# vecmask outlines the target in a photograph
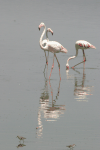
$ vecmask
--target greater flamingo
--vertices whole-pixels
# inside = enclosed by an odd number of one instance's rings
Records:
[[[79,64],[85,62],[86,61],[86,57],[85,54],[84,49],[89,49],[90,48],[95,49],[97,48],[88,42],[84,40],[79,40],[77,41],[76,41],[75,45],[76,51],[76,55],[68,58],[66,65],[66,69],[69,69],[69,60],[74,58],[77,57],[78,53],[78,49],[82,49],[83,53],[83,61],[79,63],[72,67],[73,68]]]
[[[45,46],[43,48],[42,42],[42,40],[46,30],[46,27],[44,23],[41,23],[39,26],[39,31],[41,27],[45,27],[44,28],[43,32],[40,38],[40,45],[41,49],[44,49],[43,50],[52,52],[54,55],[55,58],[56,56],[55,52],[56,53],[60,53],[58,52],[67,53],[68,52],[67,49],[66,49],[59,43],[55,41],[47,41]],[[54,59],[53,57],[53,61],[52,70],[54,67]],[[59,67],[59,73],[60,71],[60,66],[58,63]],[[50,75],[49,78],[50,80]]]

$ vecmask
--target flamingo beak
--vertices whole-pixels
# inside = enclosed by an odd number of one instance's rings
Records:
[[[52,34],[53,36],[53,31]]]
[[[66,50],[65,48],[66,54],[68,52],[67,48]]]
[[[68,51],[68,50],[64,48],[65,49],[60,50],[64,53],[67,53]]]
[[[91,44],[91,48],[96,49],[96,47],[92,45]]]
[[[37,28],[40,30],[40,27]]]

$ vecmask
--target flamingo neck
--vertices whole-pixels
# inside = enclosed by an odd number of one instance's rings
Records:
[[[48,37],[48,31],[47,29],[46,34],[47,42],[49,40]]]
[[[46,26],[44,26],[44,29],[42,34],[40,38],[40,47],[45,50],[45,47],[42,46],[42,43],[43,37],[46,31]]]
[[[68,66],[70,64],[68,63],[70,59],[72,59],[76,57],[77,56],[71,56],[73,57],[69,57],[67,61]]]
[[[71,59],[75,59],[73,58],[77,57],[78,53],[78,50],[77,45],[75,45],[76,49],[76,55],[68,58],[66,66],[68,66],[69,69],[69,60]]]

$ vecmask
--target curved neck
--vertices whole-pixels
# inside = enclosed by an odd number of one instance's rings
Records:
[[[46,31],[46,26],[44,26],[44,29],[42,34],[40,38],[40,42],[39,40],[40,44],[40,46],[43,50],[44,49],[46,48],[42,46],[42,40],[44,35]]]
[[[78,53],[78,49],[76,44],[75,46],[76,48],[76,55],[68,58],[67,63],[68,65],[69,63],[68,64],[69,60],[74,58],[77,57]]]
[[[67,64],[70,64],[68,62],[70,61],[68,60],[75,58],[77,56],[71,56],[73,57],[69,57],[67,61]]]

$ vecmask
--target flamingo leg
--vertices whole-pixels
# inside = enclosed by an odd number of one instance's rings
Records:
[[[59,82],[58,92],[56,98],[59,96],[60,90],[60,85],[61,79]]]
[[[83,60],[85,63],[86,59],[86,58],[84,50],[83,51]]]
[[[49,54],[49,50],[48,52],[48,56],[46,58],[46,63],[48,66],[48,62]]]
[[[46,51],[44,51],[46,60],[46,64],[48,65],[48,56],[46,56]]]
[[[57,58],[56,54],[54,54],[56,58],[58,65],[59,69],[59,73],[60,79],[61,80],[60,68],[60,64]]]
[[[45,63],[45,67],[43,73],[45,73],[46,65]],[[45,77],[45,76],[44,75],[44,77]]]
[[[51,76],[52,70],[54,67],[54,59],[55,55],[54,54],[53,60],[53,64],[52,65],[50,74],[49,79],[49,81]]]
[[[73,70],[74,68],[74,67],[84,62],[84,61],[81,62],[72,67]]]
[[[52,70],[54,67],[54,59],[55,55],[54,55],[53,59]]]
[[[53,90],[51,86],[50,80],[49,79],[49,83],[51,91],[52,101],[53,99]]]
[[[79,63],[72,67],[74,70],[74,67],[80,64],[85,62],[86,60],[86,58],[84,50],[83,51],[83,61]]]
[[[49,56],[49,50],[48,52],[48,58]]]

